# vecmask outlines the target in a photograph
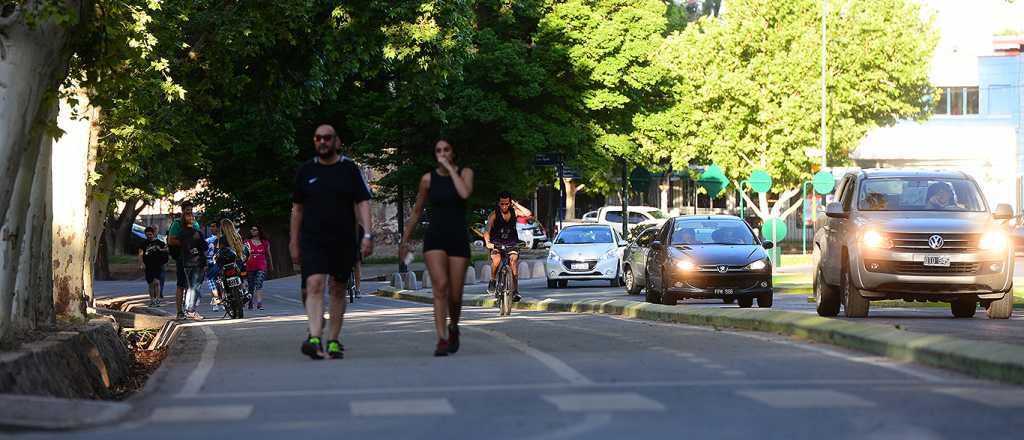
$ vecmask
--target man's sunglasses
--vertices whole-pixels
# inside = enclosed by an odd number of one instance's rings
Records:
[[[316,142],[320,142],[321,140],[326,142],[330,142],[334,139],[334,135],[315,135],[314,137],[314,141]]]

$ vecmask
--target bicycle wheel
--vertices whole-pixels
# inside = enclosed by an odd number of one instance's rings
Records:
[[[513,290],[514,282],[512,279],[512,274],[510,270],[506,270],[503,274],[504,284],[505,288],[501,290],[501,316],[510,316],[513,304]]]

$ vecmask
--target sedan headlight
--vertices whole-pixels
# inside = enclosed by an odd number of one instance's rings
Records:
[[[685,271],[692,271],[697,269],[697,267],[692,261],[686,260],[680,260],[675,263],[675,266],[679,269]]]
[[[887,249],[892,248],[893,245],[891,240],[885,237],[879,232],[872,230],[868,230],[863,234],[862,241],[863,244],[868,247],[873,248]]]
[[[549,249],[548,259],[554,261],[560,261],[560,256],[553,250],[555,249]]]
[[[761,259],[763,260],[758,260],[754,262],[753,262],[747,266],[747,269],[753,271],[760,271],[765,269],[768,265],[766,261],[767,260]]]
[[[618,256],[618,248],[612,248],[604,254],[603,254],[601,258],[602,260],[606,259],[610,259],[617,258]]]
[[[1000,251],[1005,249],[1008,244],[1008,238],[1003,232],[993,231],[984,234],[979,243],[979,249],[989,251]]]

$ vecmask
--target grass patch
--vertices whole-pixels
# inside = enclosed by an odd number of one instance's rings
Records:
[[[134,255],[111,255],[109,258],[109,263],[122,265],[125,264],[137,264],[138,260],[138,257]]]
[[[798,265],[811,265],[813,261],[811,254],[783,254],[781,257],[782,267]]]
[[[810,286],[812,282],[812,277],[808,274],[786,274],[784,275],[773,275],[773,284],[794,284],[805,285]]]

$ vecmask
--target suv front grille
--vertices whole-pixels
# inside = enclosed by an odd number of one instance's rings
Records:
[[[973,252],[977,251],[978,245],[980,238],[980,234],[974,234],[952,233],[947,234],[937,233],[891,233],[887,235],[892,241],[894,250],[901,250],[917,252],[965,253]],[[942,237],[944,243],[940,249],[932,249],[929,245],[929,238],[936,235]]]

